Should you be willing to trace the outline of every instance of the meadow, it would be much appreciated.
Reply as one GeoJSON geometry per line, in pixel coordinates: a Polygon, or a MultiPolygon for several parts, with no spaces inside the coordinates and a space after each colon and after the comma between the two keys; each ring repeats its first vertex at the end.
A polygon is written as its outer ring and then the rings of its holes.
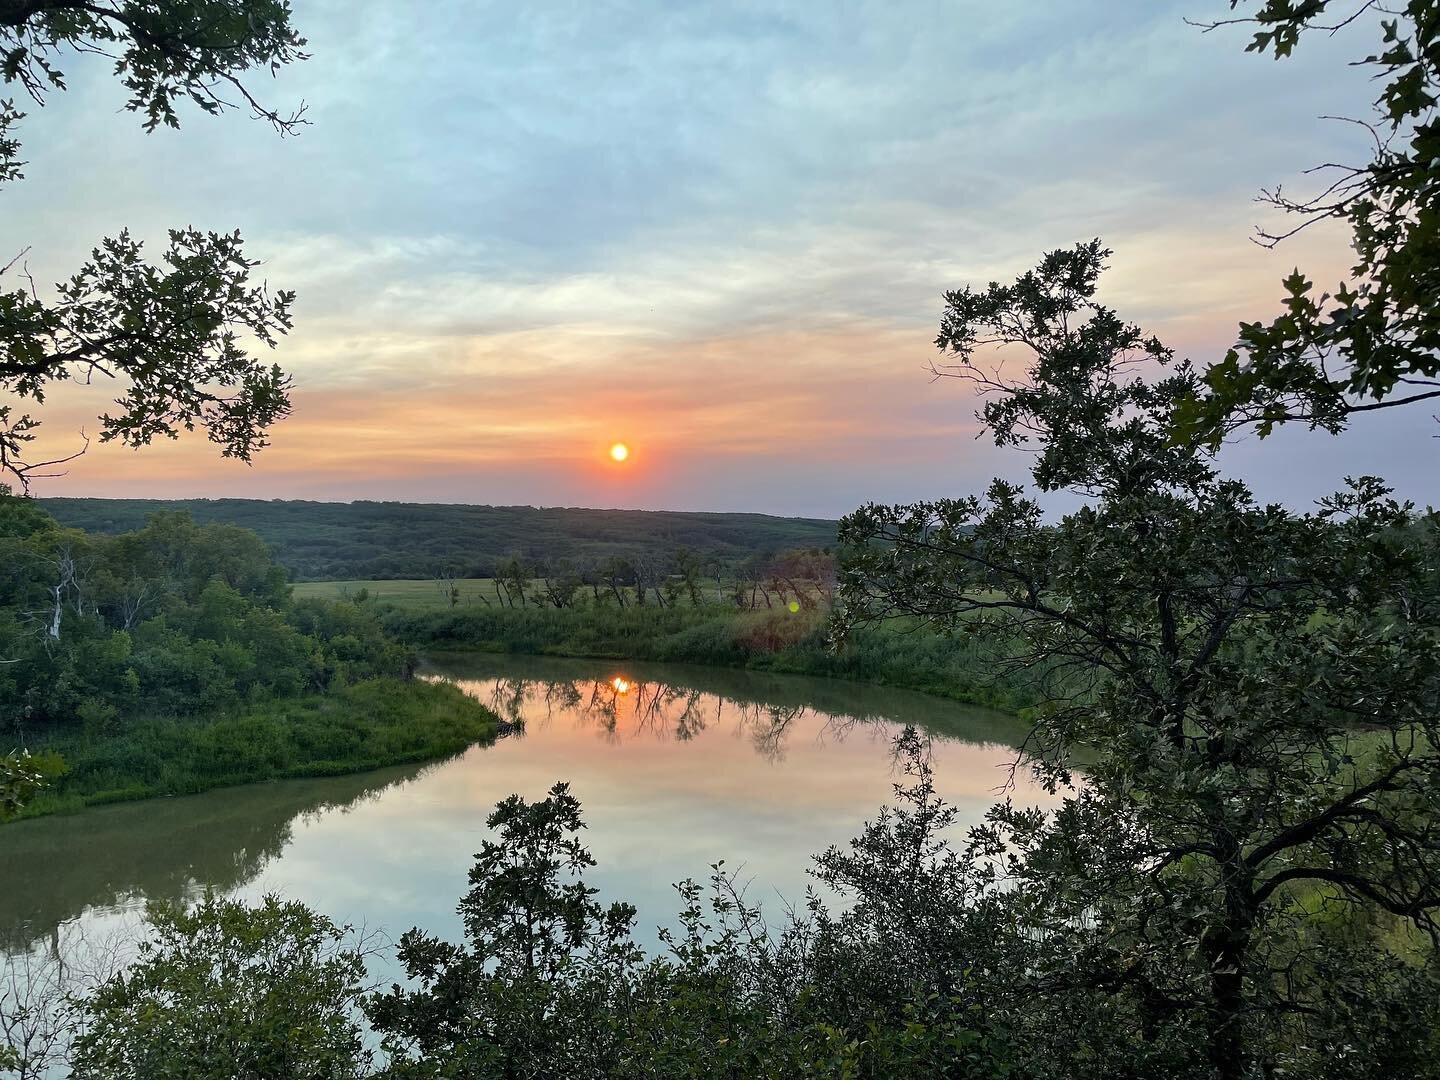
{"type": "Polygon", "coordinates": [[[457,603],[452,605],[447,588],[434,580],[388,579],[369,579],[297,582],[292,586],[295,599],[318,599],[334,601],[353,601],[363,596],[382,604],[410,612],[425,611],[448,611],[455,607],[466,608],[494,603],[496,579],[488,577],[454,579],[453,585],[458,590],[457,603]]]}

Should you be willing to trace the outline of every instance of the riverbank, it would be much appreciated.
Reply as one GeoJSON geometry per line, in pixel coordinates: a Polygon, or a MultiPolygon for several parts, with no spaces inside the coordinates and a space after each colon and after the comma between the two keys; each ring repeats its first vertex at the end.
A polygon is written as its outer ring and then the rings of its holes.
{"type": "MultiPolygon", "coordinates": [[[[501,719],[451,686],[381,678],[298,699],[275,699],[204,718],[148,717],[62,731],[33,746],[40,758],[65,762],[19,815],[26,818],[77,811],[88,806],[202,792],[215,788],[287,778],[338,775],[442,758],[497,736],[501,719]]],[[[870,627],[854,632],[838,650],[831,647],[826,617],[820,611],[737,611],[720,605],[659,607],[483,608],[431,611],[380,605],[387,636],[423,650],[687,664],[826,678],[877,687],[909,690],[1023,717],[1041,698],[1032,677],[996,677],[994,664],[973,641],[940,636],[918,625],[870,627]]]]}
{"type": "Polygon", "coordinates": [[[391,609],[383,616],[387,633],[418,648],[584,658],[685,663],[837,678],[876,686],[901,688],[1018,714],[1038,704],[1042,695],[1034,677],[997,677],[993,660],[973,641],[942,636],[913,623],[857,629],[839,649],[832,649],[823,612],[784,609],[738,612],[718,605],[653,607],[506,608],[489,607],[434,611],[391,609]]]}
{"type": "MultiPolygon", "coordinates": [[[[907,725],[932,735],[938,788],[977,823],[1001,784],[1026,726],[1012,716],[900,690],[736,668],[470,652],[427,654],[424,670],[458,685],[502,717],[526,724],[524,736],[435,761],[348,775],[231,786],[185,798],[157,798],[47,816],[0,827],[0,879],[15,886],[0,892],[0,953],[51,939],[59,926],[70,943],[78,933],[115,932],[116,896],[184,903],[208,885],[220,896],[248,888],[252,898],[273,887],[357,925],[439,928],[452,916],[452,894],[478,848],[477,832],[494,803],[515,792],[531,797],[564,780],[584,802],[588,831],[622,870],[609,884],[642,907],[645,939],[673,918],[674,881],[704,876],[711,862],[744,863],[757,880],[803,902],[812,852],[851,837],[891,794],[893,737],[907,725]]],[[[1024,791],[1033,788],[1024,772],[1016,778],[1024,791]]]]}
{"type": "Polygon", "coordinates": [[[495,737],[501,724],[494,713],[449,684],[381,678],[368,680],[322,695],[272,701],[202,719],[161,717],[138,720],[117,731],[68,733],[36,746],[40,754],[59,754],[65,766],[23,809],[21,818],[76,811],[90,806],[162,796],[187,795],[227,786],[298,777],[332,776],[447,757],[495,737]]]}

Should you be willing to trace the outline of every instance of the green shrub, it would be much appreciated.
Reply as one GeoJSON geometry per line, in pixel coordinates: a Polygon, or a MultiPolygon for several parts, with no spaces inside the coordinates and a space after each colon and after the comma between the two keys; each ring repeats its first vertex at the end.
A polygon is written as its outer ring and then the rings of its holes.
{"type": "Polygon", "coordinates": [[[939,635],[912,623],[859,629],[839,648],[831,647],[824,613],[779,609],[750,612],[712,605],[697,607],[585,607],[561,609],[472,608],[462,611],[387,611],[383,624],[392,635],[419,647],[691,663],[770,670],[785,673],[832,677],[917,690],[966,702],[1019,712],[1038,702],[1037,675],[1020,676],[998,666],[992,657],[965,639],[939,635]]]}
{"type": "Polygon", "coordinates": [[[205,718],[147,717],[132,722],[121,734],[101,738],[79,733],[57,739],[47,748],[63,756],[68,772],[52,780],[24,809],[21,816],[34,816],[104,803],[194,793],[218,787],[288,777],[340,774],[447,756],[495,735],[495,715],[449,684],[376,679],[346,687],[333,694],[270,702],[205,718]]]}

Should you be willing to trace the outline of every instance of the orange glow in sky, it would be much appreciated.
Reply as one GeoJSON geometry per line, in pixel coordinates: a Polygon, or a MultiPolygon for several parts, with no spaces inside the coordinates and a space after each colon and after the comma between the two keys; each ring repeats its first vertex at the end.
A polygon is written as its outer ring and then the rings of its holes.
{"type": "Polygon", "coordinates": [[[628,446],[622,442],[616,442],[610,448],[609,453],[611,458],[616,462],[623,462],[628,459],[630,452],[628,446]]]}

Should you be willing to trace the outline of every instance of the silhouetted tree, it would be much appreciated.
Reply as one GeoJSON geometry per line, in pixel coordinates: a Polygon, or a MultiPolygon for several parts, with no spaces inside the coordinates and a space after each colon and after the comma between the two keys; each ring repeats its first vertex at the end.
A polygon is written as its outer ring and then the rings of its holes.
{"type": "MultiPolygon", "coordinates": [[[[1068,676],[1037,711],[1030,746],[1042,755],[1037,775],[1066,799],[1051,816],[1002,803],[976,835],[978,867],[1001,887],[1034,976],[1026,982],[1038,1016],[1069,1015],[1068,1031],[1092,1048],[1132,1015],[1138,1035],[1085,1075],[1144,1070],[1236,1080],[1265,1072],[1304,1076],[1347,1046],[1378,1046],[1377,1026],[1396,1010],[1416,1026],[1372,1053],[1420,1072],[1435,1021],[1416,1014],[1440,989],[1435,954],[1417,968],[1371,921],[1389,919],[1440,942],[1440,590],[1440,519],[1394,501],[1373,477],[1354,481],[1310,515],[1256,504],[1244,484],[1218,476],[1207,444],[1172,439],[1176,409],[1200,384],[1191,367],[1094,299],[1106,253],[1097,242],[1054,253],[1012,285],[949,292],[939,342],[987,392],[981,418],[999,445],[1031,448],[1035,487],[1083,497],[1085,505],[1049,524],[1019,486],[996,480],[984,496],[860,510],[842,522],[844,626],[899,615],[991,643],[1001,665],[1049,667],[1068,676]],[[986,345],[1030,350],[1027,376],[1015,381],[980,366],[986,345]],[[1070,770],[1082,759],[1086,781],[1073,786],[1070,770]]],[[[1047,1053],[1081,1070],[1062,1044],[1047,1053]]]]}
{"type": "Polygon", "coordinates": [[[701,581],[704,570],[704,560],[696,553],[687,547],[681,546],[676,549],[673,556],[673,570],[672,581],[675,587],[677,597],[683,593],[693,607],[700,607],[703,601],[701,581]]]}
{"type": "MultiPolygon", "coordinates": [[[[19,401],[40,404],[53,383],[102,375],[123,381],[117,409],[100,417],[101,439],[138,447],[201,425],[223,455],[247,461],[266,444],[268,428],[289,413],[289,379],[277,366],[263,364],[240,344],[244,334],[271,348],[291,326],[292,293],[254,284],[239,235],[184,229],[170,230],[168,244],[157,262],[146,262],[142,243],[126,231],[101,241],[85,264],[45,296],[23,269],[24,250],[9,258],[0,275],[23,275],[21,286],[0,294],[0,390],[19,401]]],[[[279,0],[174,0],[164,3],[75,3],[68,0],[16,0],[0,4],[0,47],[6,52],[2,75],[41,107],[48,93],[66,88],[58,60],[63,53],[112,55],[130,97],[125,107],[143,115],[146,129],[179,125],[178,101],[186,100],[212,115],[229,107],[232,93],[283,134],[303,123],[300,112],[284,116],[261,105],[244,85],[245,75],[303,59],[304,40],[291,28],[289,6],[279,0]]],[[[26,455],[40,422],[36,415],[0,404],[0,470],[16,477],[22,488],[70,458],[33,461],[26,455]]],[[[24,116],[9,100],[0,105],[0,185],[22,177],[15,129],[24,116]]]]}
{"type": "Polygon", "coordinates": [[[576,596],[583,584],[581,576],[572,563],[566,559],[559,559],[547,566],[541,580],[541,586],[545,599],[557,609],[574,607],[576,596]]]}
{"type": "Polygon", "coordinates": [[[1283,314],[1273,319],[1242,324],[1234,349],[1204,373],[1204,385],[1178,413],[1179,431],[1205,435],[1217,446],[1226,431],[1253,424],[1263,436],[1279,423],[1298,421],[1333,431],[1343,428],[1351,415],[1440,397],[1440,228],[1437,88],[1440,84],[1440,6],[1433,0],[1408,0],[1388,6],[1364,0],[1231,0],[1230,7],[1248,13],[1227,22],[1253,24],[1256,30],[1246,50],[1284,59],[1313,34],[1372,33],[1377,40],[1355,62],[1369,68],[1380,89],[1370,119],[1349,118],[1368,145],[1369,161],[1357,164],[1328,163],[1313,170],[1317,190],[1297,197],[1278,186],[1263,193],[1263,199],[1298,222],[1286,230],[1261,230],[1258,241],[1271,248],[1316,223],[1339,220],[1349,227],[1355,260],[1347,279],[1324,293],[1298,269],[1284,281],[1283,314]]]}

